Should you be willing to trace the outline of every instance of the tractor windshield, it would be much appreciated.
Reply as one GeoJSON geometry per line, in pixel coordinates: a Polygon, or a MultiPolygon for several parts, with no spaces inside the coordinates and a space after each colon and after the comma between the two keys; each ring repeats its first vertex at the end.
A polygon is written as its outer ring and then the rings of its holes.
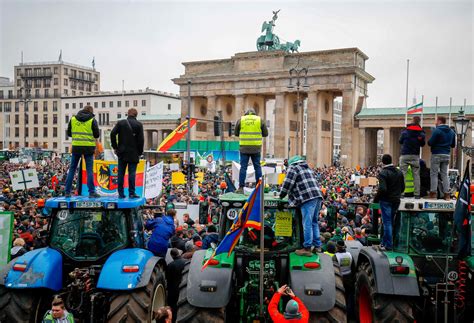
{"type": "Polygon", "coordinates": [[[395,222],[394,243],[397,250],[406,252],[408,248],[419,254],[445,254],[448,252],[451,254],[456,253],[457,239],[456,235],[453,236],[453,212],[400,212],[397,216],[395,222]]]}
{"type": "Polygon", "coordinates": [[[70,257],[79,260],[94,260],[110,252],[127,244],[127,225],[123,210],[108,210],[90,209],[70,210],[64,209],[57,212],[51,228],[51,246],[60,250],[70,257]]]}
{"type": "MultiPolygon", "coordinates": [[[[267,251],[289,251],[298,247],[299,247],[300,237],[300,220],[297,216],[297,212],[293,209],[287,209],[280,211],[278,209],[266,208],[264,212],[265,212],[264,244],[267,251]]],[[[260,240],[260,231],[250,228],[246,228],[240,238],[239,243],[236,247],[236,250],[253,252],[259,250],[260,240]]]]}

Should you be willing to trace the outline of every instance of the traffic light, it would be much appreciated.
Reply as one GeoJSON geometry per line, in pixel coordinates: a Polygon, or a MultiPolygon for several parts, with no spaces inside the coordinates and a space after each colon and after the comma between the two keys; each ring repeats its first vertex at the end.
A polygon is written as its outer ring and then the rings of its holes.
{"type": "Polygon", "coordinates": [[[228,136],[230,137],[234,135],[235,128],[235,124],[233,122],[229,122],[228,125],[228,136]]]}
{"type": "Polygon", "coordinates": [[[221,124],[219,116],[215,116],[214,119],[214,136],[220,136],[221,134],[221,124]]]}

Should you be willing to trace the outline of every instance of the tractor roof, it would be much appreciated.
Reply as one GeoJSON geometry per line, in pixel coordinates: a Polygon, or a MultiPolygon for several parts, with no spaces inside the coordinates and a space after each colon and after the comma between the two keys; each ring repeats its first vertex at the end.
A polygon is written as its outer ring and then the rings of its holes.
{"type": "Polygon", "coordinates": [[[426,199],[402,198],[399,209],[401,211],[412,211],[427,212],[431,211],[442,212],[453,212],[455,208],[456,200],[451,200],[449,201],[437,199],[426,199]]]}
{"type": "Polygon", "coordinates": [[[107,197],[91,198],[83,196],[76,196],[72,197],[59,197],[48,199],[45,204],[45,207],[54,208],[99,208],[122,209],[127,209],[136,208],[145,205],[145,198],[138,198],[132,199],[128,198],[120,199],[117,197],[107,197]],[[113,205],[115,207],[109,207],[109,205],[113,205]]]}

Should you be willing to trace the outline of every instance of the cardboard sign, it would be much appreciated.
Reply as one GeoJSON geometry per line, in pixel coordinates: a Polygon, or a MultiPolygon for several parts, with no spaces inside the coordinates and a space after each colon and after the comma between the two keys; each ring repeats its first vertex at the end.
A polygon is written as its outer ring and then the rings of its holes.
{"type": "Polygon", "coordinates": [[[204,172],[199,172],[195,174],[195,178],[197,182],[202,183],[204,180],[204,172]]]}
{"type": "Polygon", "coordinates": [[[373,190],[373,187],[372,186],[368,186],[363,188],[363,193],[364,195],[368,195],[372,194],[373,190]]]}
{"type": "Polygon", "coordinates": [[[360,185],[362,187],[370,186],[369,185],[369,179],[367,178],[360,178],[359,186],[360,185]]]}
{"type": "Polygon", "coordinates": [[[152,198],[158,197],[162,192],[163,169],[163,162],[161,162],[148,169],[147,168],[145,179],[145,198],[149,199],[152,198]]]}
{"type": "Polygon", "coordinates": [[[26,169],[12,172],[9,173],[12,183],[12,187],[14,191],[36,188],[40,186],[39,183],[36,169],[26,169]]]}
{"type": "Polygon", "coordinates": [[[169,167],[171,171],[179,171],[179,164],[175,163],[171,163],[170,165],[169,163],[169,167]]]}
{"type": "Polygon", "coordinates": [[[275,236],[284,237],[291,237],[293,229],[292,228],[292,216],[290,212],[276,212],[275,217],[275,236]]]}
{"type": "Polygon", "coordinates": [[[368,183],[369,186],[376,186],[378,185],[378,181],[376,177],[369,177],[368,180],[369,180],[368,183]]]}
{"type": "Polygon", "coordinates": [[[173,172],[172,175],[172,184],[177,185],[185,184],[186,183],[186,179],[184,173],[180,172],[173,172]]]}
{"type": "Polygon", "coordinates": [[[10,255],[11,251],[10,246],[10,242],[12,241],[13,221],[13,212],[0,212],[0,270],[7,265],[10,260],[10,255]]]}

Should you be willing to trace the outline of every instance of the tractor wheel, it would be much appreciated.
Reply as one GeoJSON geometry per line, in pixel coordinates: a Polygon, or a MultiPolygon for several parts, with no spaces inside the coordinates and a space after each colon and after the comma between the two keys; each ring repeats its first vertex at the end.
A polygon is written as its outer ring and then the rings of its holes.
{"type": "Polygon", "coordinates": [[[334,272],[335,276],[336,300],[334,307],[330,310],[326,312],[319,313],[310,313],[309,323],[324,323],[328,322],[332,323],[347,322],[346,302],[345,297],[345,292],[342,277],[339,266],[336,260],[333,260],[334,272]]]}
{"type": "Polygon", "coordinates": [[[210,309],[206,308],[201,308],[195,307],[190,304],[187,299],[187,287],[190,262],[188,262],[185,266],[182,273],[182,280],[180,286],[180,290],[179,297],[177,305],[178,306],[177,317],[177,323],[221,323],[225,321],[225,308],[210,309]]]}
{"type": "Polygon", "coordinates": [[[357,272],[355,285],[356,315],[359,322],[414,322],[414,317],[412,305],[406,297],[400,296],[393,296],[377,294],[375,288],[375,277],[371,266],[368,262],[364,262],[360,266],[357,272]]]}
{"type": "Polygon", "coordinates": [[[118,292],[111,297],[110,304],[110,308],[107,317],[107,321],[115,323],[118,322],[122,323],[141,322],[152,322],[153,312],[166,305],[166,283],[164,275],[157,263],[155,267],[148,283],[145,287],[127,292],[118,292]]]}
{"type": "Polygon", "coordinates": [[[43,303],[39,293],[35,291],[22,289],[8,289],[4,286],[0,286],[0,322],[14,322],[18,323],[41,322],[48,308],[41,305],[43,303]]]}

